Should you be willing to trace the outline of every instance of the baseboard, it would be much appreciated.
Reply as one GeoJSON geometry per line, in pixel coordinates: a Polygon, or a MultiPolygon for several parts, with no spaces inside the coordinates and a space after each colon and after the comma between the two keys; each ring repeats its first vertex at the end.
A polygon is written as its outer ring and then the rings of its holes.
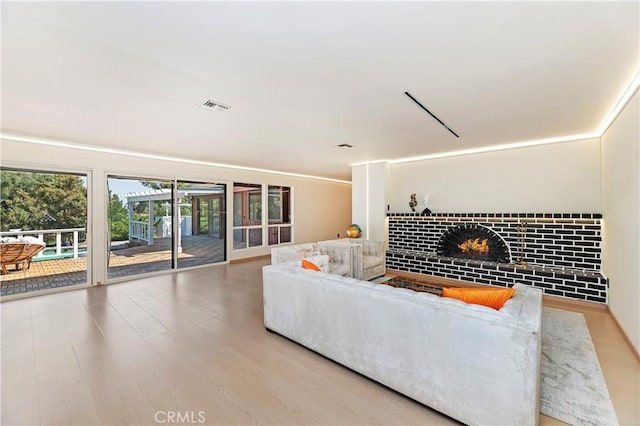
{"type": "Polygon", "coordinates": [[[640,362],[640,354],[633,344],[632,342],[618,320],[613,312],[609,309],[608,308],[608,312],[611,316],[614,322],[620,331],[625,341],[631,350],[631,351],[638,362],[639,364],[640,362]]]}
{"type": "Polygon", "coordinates": [[[543,301],[545,306],[551,307],[555,307],[561,309],[565,306],[573,306],[600,312],[606,312],[608,308],[606,304],[584,301],[556,296],[543,294],[543,301]]]}
{"type": "MultiPolygon", "coordinates": [[[[440,286],[455,287],[492,287],[485,285],[457,279],[447,278],[429,275],[387,269],[386,275],[402,277],[424,282],[440,286]]],[[[556,296],[548,295],[543,294],[543,302],[545,306],[550,305],[554,305],[560,308],[564,305],[569,305],[578,306],[582,308],[598,310],[599,311],[608,310],[607,305],[598,303],[583,301],[556,296]]]]}
{"type": "Polygon", "coordinates": [[[271,255],[269,254],[265,255],[263,255],[250,257],[238,259],[234,259],[229,261],[230,264],[240,263],[258,260],[265,259],[269,259],[270,261],[271,255]]]}

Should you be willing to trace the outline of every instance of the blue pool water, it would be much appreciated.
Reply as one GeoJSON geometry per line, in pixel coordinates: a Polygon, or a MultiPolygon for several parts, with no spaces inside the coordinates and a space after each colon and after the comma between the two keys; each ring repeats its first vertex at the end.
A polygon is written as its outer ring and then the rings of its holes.
{"type": "MultiPolygon", "coordinates": [[[[34,257],[32,261],[38,261],[55,260],[69,258],[73,258],[73,247],[61,247],[61,254],[56,254],[56,247],[49,247],[44,249],[42,253],[34,257]]],[[[78,257],[86,257],[87,248],[78,248],[78,257]]]]}

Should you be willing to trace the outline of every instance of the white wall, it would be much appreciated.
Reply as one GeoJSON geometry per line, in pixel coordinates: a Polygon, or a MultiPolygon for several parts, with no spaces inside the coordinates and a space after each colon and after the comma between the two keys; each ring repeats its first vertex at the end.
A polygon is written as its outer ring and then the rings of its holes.
{"type": "Polygon", "coordinates": [[[232,250],[232,182],[238,182],[289,186],[293,188],[294,236],[296,242],[308,242],[344,236],[346,228],[351,222],[351,184],[340,183],[268,173],[257,172],[136,157],[52,146],[24,143],[2,139],[0,149],[0,159],[2,166],[50,170],[73,171],[91,174],[92,180],[89,190],[91,218],[90,230],[93,252],[92,258],[94,281],[105,281],[106,255],[103,248],[107,247],[106,234],[106,174],[138,177],[175,179],[223,183],[228,185],[227,245],[228,261],[269,254],[269,247],[257,247],[236,251],[232,250]]]}
{"type": "Polygon", "coordinates": [[[352,194],[353,212],[352,221],[363,228],[363,237],[372,240],[386,240],[386,201],[389,195],[388,184],[390,169],[389,164],[381,162],[379,163],[367,164],[352,167],[352,194]]]}
{"type": "Polygon", "coordinates": [[[638,91],[602,137],[602,197],[604,224],[603,229],[603,271],[610,279],[609,299],[609,308],[616,317],[637,351],[640,351],[640,171],[640,103],[638,91]]]}
{"type": "Polygon", "coordinates": [[[363,237],[367,239],[368,231],[368,181],[369,165],[363,165],[361,166],[352,166],[352,214],[351,223],[355,223],[363,227],[363,237]]]}
{"type": "Polygon", "coordinates": [[[391,212],[409,212],[409,197],[413,192],[417,194],[418,205],[416,211],[423,210],[422,201],[425,194],[430,196],[430,209],[434,212],[503,212],[507,213],[530,212],[581,212],[596,213],[601,212],[600,192],[600,139],[591,139],[454,157],[395,164],[391,165],[389,184],[391,212]]]}

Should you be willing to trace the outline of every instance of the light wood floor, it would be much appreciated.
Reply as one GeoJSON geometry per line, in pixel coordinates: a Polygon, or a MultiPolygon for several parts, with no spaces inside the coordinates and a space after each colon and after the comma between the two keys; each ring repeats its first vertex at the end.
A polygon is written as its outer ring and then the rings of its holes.
{"type": "MultiPolygon", "coordinates": [[[[207,424],[321,424],[330,425],[391,424],[456,424],[452,420],[279,336],[265,332],[262,321],[261,268],[268,260],[260,260],[219,266],[101,287],[67,292],[2,303],[2,424],[110,424],[114,425],[166,423],[168,411],[179,412],[195,423],[203,418],[207,424]]],[[[586,310],[585,314],[601,362],[620,424],[640,424],[639,366],[610,317],[602,311],[586,310]]],[[[553,419],[542,417],[541,424],[557,424],[553,419]]]]}

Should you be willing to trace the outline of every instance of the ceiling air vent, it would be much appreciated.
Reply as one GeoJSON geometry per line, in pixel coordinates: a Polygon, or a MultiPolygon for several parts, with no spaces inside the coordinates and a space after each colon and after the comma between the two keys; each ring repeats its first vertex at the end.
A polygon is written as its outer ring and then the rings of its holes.
{"type": "Polygon", "coordinates": [[[202,107],[216,111],[226,111],[232,108],[231,107],[231,106],[215,100],[209,99],[204,102],[201,106],[202,107]]]}

